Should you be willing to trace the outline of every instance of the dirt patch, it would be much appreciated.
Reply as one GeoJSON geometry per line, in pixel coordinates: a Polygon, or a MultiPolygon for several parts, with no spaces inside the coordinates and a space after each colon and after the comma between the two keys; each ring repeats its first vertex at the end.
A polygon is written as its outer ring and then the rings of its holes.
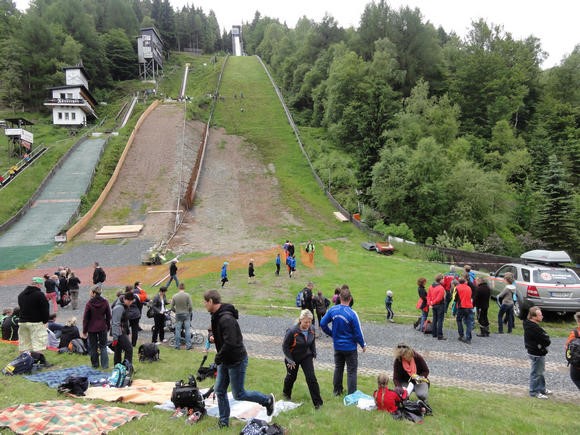
{"type": "MultiPolygon", "coordinates": [[[[271,248],[284,237],[284,227],[302,225],[282,204],[274,164],[261,162],[254,145],[237,136],[226,135],[224,129],[211,129],[193,210],[185,212],[184,220],[178,232],[171,241],[169,248],[176,253],[199,252],[218,255],[257,251],[271,248]]],[[[100,210],[87,229],[78,237],[82,240],[94,240],[95,233],[104,225],[144,224],[140,237],[156,243],[168,239],[174,230],[175,214],[169,211],[176,209],[180,192],[185,191],[202,137],[204,123],[183,120],[183,106],[163,104],[151,113],[137,135],[116,183],[100,210]]]]}

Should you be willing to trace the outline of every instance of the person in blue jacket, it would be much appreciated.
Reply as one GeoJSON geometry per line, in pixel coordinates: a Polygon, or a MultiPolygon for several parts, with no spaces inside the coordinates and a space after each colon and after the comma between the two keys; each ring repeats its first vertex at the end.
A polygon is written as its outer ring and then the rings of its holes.
{"type": "Polygon", "coordinates": [[[333,378],[333,391],[335,396],[343,395],[343,376],[345,364],[347,368],[347,394],[353,394],[357,389],[357,377],[358,361],[357,344],[361,347],[364,353],[366,350],[366,344],[359,319],[357,314],[349,305],[352,299],[351,293],[349,288],[346,284],[341,287],[340,296],[340,304],[330,308],[322,319],[320,323],[322,329],[325,333],[333,338],[335,368],[333,378]],[[331,322],[332,329],[328,327],[331,322]]]}
{"type": "Polygon", "coordinates": [[[227,269],[227,267],[229,263],[226,261],[225,263],[224,261],[221,271],[221,287],[223,288],[226,282],[228,282],[227,269]]]}

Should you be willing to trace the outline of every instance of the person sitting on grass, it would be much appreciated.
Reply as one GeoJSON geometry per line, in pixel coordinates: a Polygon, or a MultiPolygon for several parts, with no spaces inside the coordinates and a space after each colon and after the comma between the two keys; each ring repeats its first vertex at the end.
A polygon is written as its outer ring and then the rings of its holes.
{"type": "Polygon", "coordinates": [[[382,373],[377,376],[377,390],[374,391],[373,396],[378,410],[385,411],[395,415],[399,409],[399,404],[408,397],[406,389],[401,389],[400,393],[388,388],[389,377],[386,373],[382,373]]]}

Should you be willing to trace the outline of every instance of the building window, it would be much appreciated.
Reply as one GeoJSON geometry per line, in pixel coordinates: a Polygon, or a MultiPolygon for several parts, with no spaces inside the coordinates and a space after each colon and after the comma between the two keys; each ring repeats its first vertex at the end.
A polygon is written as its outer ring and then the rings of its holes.
{"type": "Polygon", "coordinates": [[[66,96],[67,99],[71,99],[73,98],[73,94],[71,93],[67,93],[66,96]]]}
{"type": "Polygon", "coordinates": [[[71,118],[72,120],[76,120],[76,113],[72,112],[71,114],[71,118]]]}
{"type": "Polygon", "coordinates": [[[69,112],[65,112],[65,120],[69,120],[69,112]]]}
{"type": "Polygon", "coordinates": [[[63,119],[63,115],[62,112],[58,112],[58,119],[61,120],[63,119]]]}
{"type": "Polygon", "coordinates": [[[60,99],[65,99],[65,93],[60,93],[60,99]]]}

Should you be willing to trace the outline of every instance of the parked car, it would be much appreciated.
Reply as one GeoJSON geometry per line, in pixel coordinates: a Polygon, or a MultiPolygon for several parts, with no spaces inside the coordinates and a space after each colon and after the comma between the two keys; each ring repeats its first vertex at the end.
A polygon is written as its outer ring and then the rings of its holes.
{"type": "Polygon", "coordinates": [[[387,255],[392,255],[395,250],[394,246],[389,242],[375,242],[377,243],[369,242],[360,243],[362,248],[370,251],[374,251],[380,254],[387,255]]]}
{"type": "Polygon", "coordinates": [[[575,312],[580,311],[580,279],[575,271],[561,265],[571,261],[569,256],[563,251],[554,251],[537,250],[527,252],[521,255],[522,263],[511,263],[503,265],[495,272],[490,274],[489,281],[492,297],[496,297],[504,289],[507,284],[504,279],[505,273],[510,272],[515,276],[516,296],[514,303],[514,314],[521,319],[525,318],[530,307],[538,305],[543,311],[564,312],[575,312]]]}

